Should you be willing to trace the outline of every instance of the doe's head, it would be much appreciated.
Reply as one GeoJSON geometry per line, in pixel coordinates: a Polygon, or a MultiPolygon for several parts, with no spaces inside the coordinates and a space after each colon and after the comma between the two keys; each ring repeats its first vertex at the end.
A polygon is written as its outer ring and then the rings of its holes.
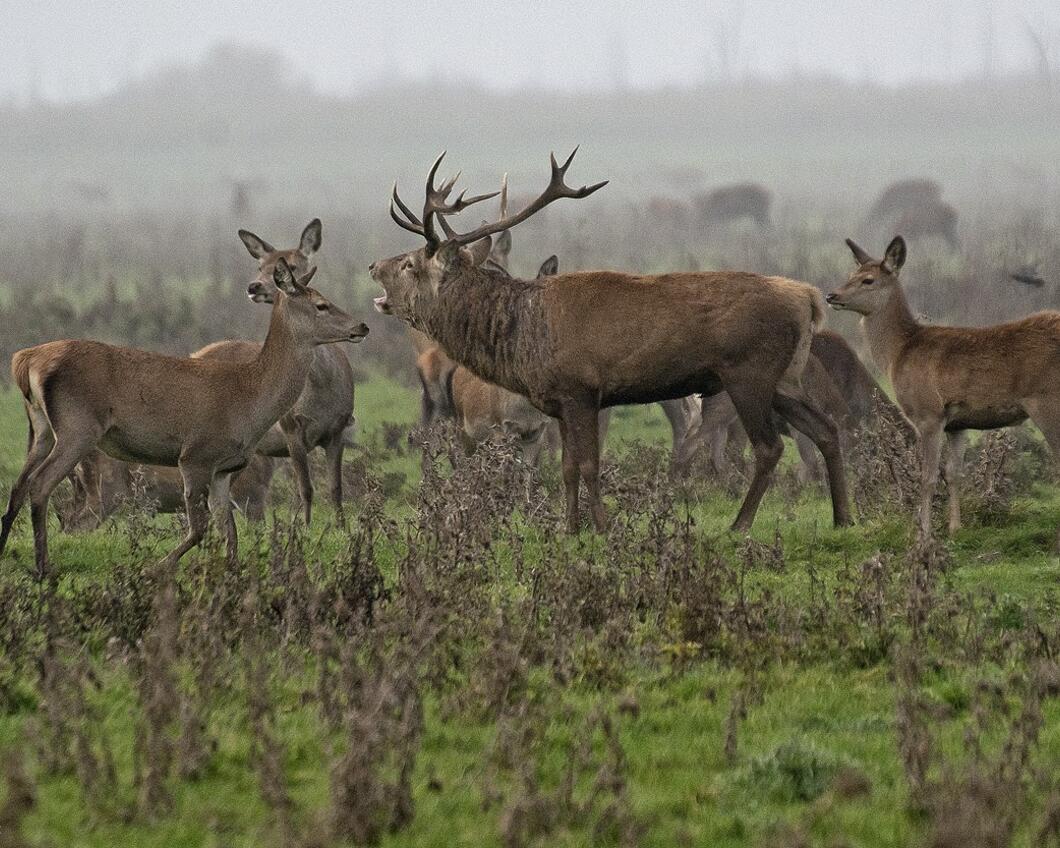
{"type": "Polygon", "coordinates": [[[309,284],[316,272],[315,268],[298,277],[282,256],[275,261],[272,278],[274,309],[283,309],[285,321],[289,331],[296,339],[316,345],[338,342],[359,343],[368,333],[370,329],[333,303],[309,284]]]}
{"type": "Polygon", "coordinates": [[[273,276],[278,260],[282,258],[297,277],[307,274],[315,265],[311,263],[311,259],[320,248],[322,237],[322,225],[320,219],[314,218],[303,230],[297,247],[292,249],[278,250],[255,234],[245,229],[239,229],[238,234],[251,256],[258,260],[258,273],[247,285],[247,295],[254,303],[271,303],[273,299],[273,276]]]}
{"type": "Polygon", "coordinates": [[[858,264],[845,283],[826,297],[826,301],[835,309],[852,311],[862,315],[869,315],[883,308],[900,285],[899,272],[905,262],[907,253],[906,244],[902,236],[895,236],[888,246],[882,260],[874,259],[851,239],[845,240],[858,264]]]}

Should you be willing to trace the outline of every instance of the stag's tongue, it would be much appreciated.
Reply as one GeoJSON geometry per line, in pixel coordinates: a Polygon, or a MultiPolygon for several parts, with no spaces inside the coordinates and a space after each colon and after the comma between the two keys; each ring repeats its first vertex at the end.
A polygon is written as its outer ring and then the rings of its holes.
{"type": "Polygon", "coordinates": [[[375,307],[380,313],[389,314],[390,308],[387,299],[387,295],[384,295],[374,298],[373,301],[375,307]]]}

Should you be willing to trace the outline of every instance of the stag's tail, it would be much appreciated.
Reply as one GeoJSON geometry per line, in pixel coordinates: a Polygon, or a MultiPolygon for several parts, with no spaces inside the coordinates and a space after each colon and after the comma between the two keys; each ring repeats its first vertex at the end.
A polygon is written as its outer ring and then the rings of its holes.
{"type": "Polygon", "coordinates": [[[31,361],[30,350],[25,349],[17,351],[13,356],[11,363],[11,372],[13,380],[26,400],[29,401],[31,396],[30,377],[30,371],[31,361]]]}

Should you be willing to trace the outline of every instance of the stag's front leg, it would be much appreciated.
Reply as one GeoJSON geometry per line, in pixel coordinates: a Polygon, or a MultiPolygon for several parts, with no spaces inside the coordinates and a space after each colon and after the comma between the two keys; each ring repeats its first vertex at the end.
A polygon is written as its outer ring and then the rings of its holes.
{"type": "Polygon", "coordinates": [[[591,512],[595,529],[599,532],[604,532],[607,523],[606,514],[602,501],[599,476],[599,459],[600,445],[598,424],[599,410],[593,405],[582,403],[565,407],[564,416],[568,430],[568,440],[574,444],[577,461],[577,470],[586,487],[591,512]]]}
{"type": "Polygon", "coordinates": [[[559,418],[562,453],[562,470],[565,489],[566,505],[569,532],[577,533],[580,525],[579,500],[579,476],[578,463],[574,441],[570,436],[570,430],[565,418],[559,418]]]}

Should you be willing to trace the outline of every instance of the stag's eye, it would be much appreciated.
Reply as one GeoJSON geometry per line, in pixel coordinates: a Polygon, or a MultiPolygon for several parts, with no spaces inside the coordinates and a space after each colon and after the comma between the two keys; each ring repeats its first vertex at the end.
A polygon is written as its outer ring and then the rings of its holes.
{"type": "Polygon", "coordinates": [[[410,259],[406,259],[403,263],[401,267],[401,271],[408,271],[412,270],[413,265],[413,261],[410,259]]]}
{"type": "Polygon", "coordinates": [[[330,308],[330,304],[326,303],[317,303],[315,305],[317,310],[323,312],[327,312],[330,308]]]}
{"type": "Polygon", "coordinates": [[[875,279],[872,277],[867,277],[862,280],[862,284],[865,285],[870,285],[874,283],[875,279]]]}

